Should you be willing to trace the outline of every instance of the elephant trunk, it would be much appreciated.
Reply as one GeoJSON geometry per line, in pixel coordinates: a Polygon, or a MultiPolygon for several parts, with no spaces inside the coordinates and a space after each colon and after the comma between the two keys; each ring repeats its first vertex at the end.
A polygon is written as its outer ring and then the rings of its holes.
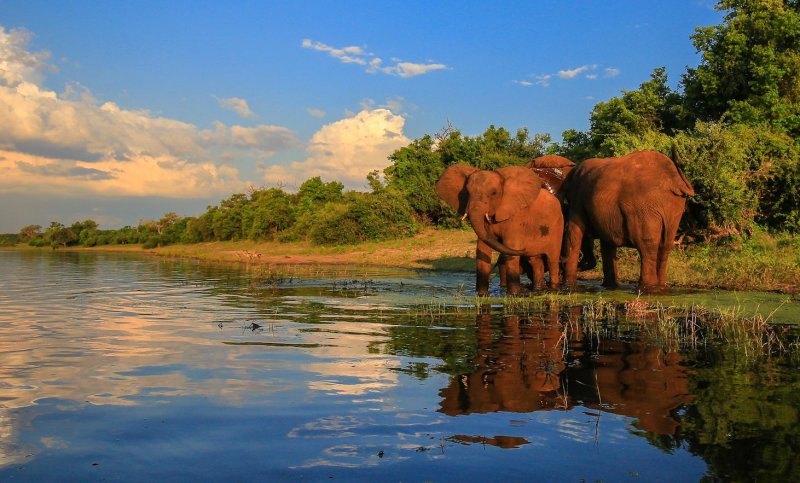
{"type": "Polygon", "coordinates": [[[506,246],[498,240],[487,226],[488,222],[487,218],[488,214],[481,214],[482,210],[473,209],[468,211],[468,216],[470,223],[479,239],[485,243],[494,250],[503,254],[513,256],[521,256],[525,254],[525,250],[520,250],[512,249],[506,246]]]}

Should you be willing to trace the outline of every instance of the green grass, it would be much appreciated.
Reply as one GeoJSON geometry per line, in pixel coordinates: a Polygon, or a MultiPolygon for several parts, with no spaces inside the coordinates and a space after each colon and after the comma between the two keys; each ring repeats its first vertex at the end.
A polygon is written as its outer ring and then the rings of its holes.
{"type": "MultiPolygon", "coordinates": [[[[670,287],[715,288],[730,290],[740,290],[776,291],[797,294],[800,290],[800,237],[788,235],[773,236],[762,232],[756,232],[751,238],[731,242],[727,244],[702,243],[684,247],[677,247],[672,251],[668,264],[667,280],[670,287]]],[[[633,249],[619,249],[619,275],[622,282],[635,284],[638,280],[640,267],[638,253],[633,249]]],[[[602,279],[602,271],[598,262],[598,267],[592,271],[581,274],[584,278],[602,279]]]]}

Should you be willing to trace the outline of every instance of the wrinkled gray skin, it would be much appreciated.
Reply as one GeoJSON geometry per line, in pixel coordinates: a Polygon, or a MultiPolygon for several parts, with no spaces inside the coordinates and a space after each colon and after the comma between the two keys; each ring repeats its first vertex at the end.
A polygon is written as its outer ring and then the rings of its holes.
{"type": "Polygon", "coordinates": [[[551,275],[551,284],[557,287],[559,278],[559,256],[563,234],[563,217],[560,204],[556,197],[542,188],[541,179],[530,169],[523,167],[507,167],[492,171],[481,170],[462,164],[456,164],[447,168],[435,186],[440,197],[459,213],[466,216],[478,238],[476,250],[476,292],[481,295],[488,294],[492,249],[505,255],[500,271],[506,275],[506,287],[509,294],[519,293],[520,257],[524,257],[534,268],[534,284],[543,285],[544,279],[542,257],[546,259],[551,275]]]}

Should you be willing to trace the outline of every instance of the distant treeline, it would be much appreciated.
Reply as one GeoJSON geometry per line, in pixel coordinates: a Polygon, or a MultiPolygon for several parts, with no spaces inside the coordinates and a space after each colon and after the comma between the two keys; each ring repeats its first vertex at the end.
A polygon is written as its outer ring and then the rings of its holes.
{"type": "Polygon", "coordinates": [[[389,155],[390,164],[382,173],[374,172],[367,176],[372,192],[344,191],[342,183],[312,178],[303,183],[295,194],[276,188],[254,189],[246,194],[235,194],[197,217],[182,217],[170,212],[159,219],[116,230],[100,230],[92,219],[66,226],[53,222],[46,230],[36,224],[23,228],[19,235],[6,235],[1,241],[55,246],[141,243],[148,247],[166,244],[241,239],[289,241],[306,240],[316,244],[343,244],[408,236],[424,225],[456,227],[462,223],[437,197],[433,185],[446,167],[454,163],[466,163],[485,169],[524,164],[542,154],[559,154],[578,162],[594,157],[620,156],[635,150],[654,149],[676,157],[698,194],[688,202],[682,232],[694,239],[724,239],[746,236],[759,227],[775,231],[800,233],[800,1],[722,0],[716,7],[728,13],[720,25],[697,28],[691,40],[702,55],[700,65],[683,73],[678,90],[668,86],[665,68],[656,68],[640,87],[594,105],[588,131],[566,130],[560,143],[553,142],[548,134],[532,134],[524,127],[514,133],[491,125],[482,135],[470,137],[449,126],[435,135],[426,135],[389,155]]]}

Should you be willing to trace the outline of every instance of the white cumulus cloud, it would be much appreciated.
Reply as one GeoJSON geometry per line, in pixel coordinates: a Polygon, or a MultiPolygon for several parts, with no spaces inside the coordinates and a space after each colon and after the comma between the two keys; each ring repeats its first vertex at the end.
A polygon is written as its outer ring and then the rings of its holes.
{"type": "Polygon", "coordinates": [[[403,133],[405,119],[384,108],[364,109],[352,116],[324,126],[314,134],[307,147],[307,158],[302,161],[295,161],[285,165],[265,165],[262,170],[265,183],[296,187],[308,178],[319,176],[324,179],[341,181],[349,188],[361,189],[366,185],[366,175],[373,170],[381,170],[389,165],[388,155],[400,147],[407,145],[410,141],[403,133]]]}
{"type": "MultiPolygon", "coordinates": [[[[81,194],[104,193],[181,197],[214,195],[241,189],[245,183],[239,179],[239,170],[233,163],[255,163],[263,161],[275,153],[298,146],[296,135],[287,128],[273,125],[241,126],[218,123],[210,129],[201,129],[189,123],[156,115],[148,111],[125,109],[113,102],[98,102],[87,88],[76,84],[69,85],[62,94],[46,89],[42,84],[49,54],[28,51],[29,33],[17,30],[7,31],[0,25],[0,174],[0,191],[10,191],[21,188],[37,190],[57,189],[81,194]]],[[[245,101],[230,103],[243,113],[250,112],[245,101]]]]}

